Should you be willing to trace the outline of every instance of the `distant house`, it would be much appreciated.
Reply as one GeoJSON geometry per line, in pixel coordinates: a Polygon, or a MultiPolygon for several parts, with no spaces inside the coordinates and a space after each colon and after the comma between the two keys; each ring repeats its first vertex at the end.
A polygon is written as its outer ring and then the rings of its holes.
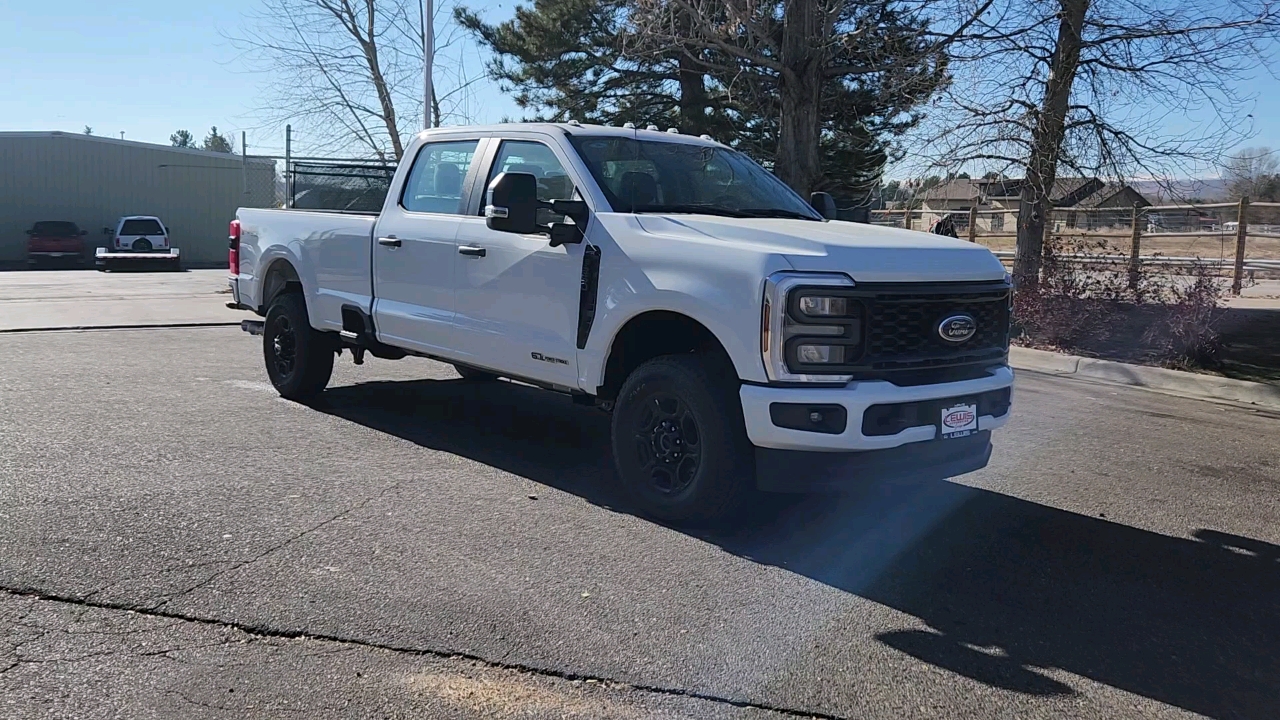
{"type": "MultiPolygon", "coordinates": [[[[1053,213],[1051,231],[1072,228],[1089,229],[1130,225],[1133,206],[1145,207],[1152,204],[1128,184],[1109,183],[1097,178],[1057,178],[1050,192],[1050,201],[1054,208],[1069,211],[1053,213]],[[1070,212],[1077,209],[1085,212],[1070,212]]],[[[930,225],[941,217],[952,213],[957,223],[967,228],[968,212],[975,207],[980,211],[1017,210],[1025,179],[954,179],[925,191],[920,199],[925,221],[930,225]]],[[[985,213],[978,218],[979,230],[996,233],[1003,232],[1015,222],[1013,214],[985,213]]]]}

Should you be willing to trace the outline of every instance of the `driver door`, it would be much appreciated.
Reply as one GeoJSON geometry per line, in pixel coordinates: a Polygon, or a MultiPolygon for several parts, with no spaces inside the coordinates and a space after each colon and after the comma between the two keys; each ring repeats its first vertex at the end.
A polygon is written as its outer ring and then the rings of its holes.
{"type": "MultiPolygon", "coordinates": [[[[471,202],[470,216],[462,220],[457,237],[458,254],[454,347],[464,355],[459,359],[481,367],[500,368],[520,377],[570,388],[578,388],[576,336],[584,244],[550,247],[547,234],[522,235],[490,230],[482,214],[489,182],[502,171],[527,172],[538,178],[538,198],[544,200],[573,198],[576,185],[558,148],[533,134],[517,134],[490,141],[495,148],[479,197],[471,202]]],[[[559,220],[545,210],[540,212],[539,223],[559,220]]]]}

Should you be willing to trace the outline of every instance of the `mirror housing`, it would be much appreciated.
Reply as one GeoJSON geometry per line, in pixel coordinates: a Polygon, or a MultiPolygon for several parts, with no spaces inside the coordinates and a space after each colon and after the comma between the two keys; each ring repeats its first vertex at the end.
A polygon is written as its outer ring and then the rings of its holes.
{"type": "Polygon", "coordinates": [[[487,188],[487,200],[485,210],[486,224],[491,230],[521,234],[531,234],[539,232],[540,228],[537,223],[537,212],[539,208],[536,177],[529,173],[504,172],[497,175],[487,188]]]}
{"type": "Polygon", "coordinates": [[[549,245],[552,247],[558,247],[562,245],[577,244],[581,243],[584,238],[582,227],[573,223],[558,222],[550,225],[550,240],[549,245]]]}
{"type": "Polygon", "coordinates": [[[88,234],[87,230],[85,230],[81,229],[78,234],[81,236],[85,236],[88,234]]]}
{"type": "Polygon", "coordinates": [[[823,192],[813,192],[810,198],[810,205],[823,217],[829,220],[836,219],[838,214],[834,199],[829,193],[823,192]]]}
{"type": "Polygon", "coordinates": [[[114,232],[111,228],[107,227],[103,227],[102,232],[102,234],[106,235],[110,235],[114,232]]]}

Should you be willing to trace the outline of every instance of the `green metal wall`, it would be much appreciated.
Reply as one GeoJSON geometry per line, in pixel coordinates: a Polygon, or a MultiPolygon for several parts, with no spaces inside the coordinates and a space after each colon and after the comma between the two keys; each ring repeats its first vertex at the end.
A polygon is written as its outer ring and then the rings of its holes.
{"type": "Polygon", "coordinates": [[[85,244],[91,248],[108,244],[102,228],[115,226],[119,217],[126,215],[156,215],[170,228],[172,245],[181,249],[184,265],[225,263],[227,226],[238,207],[271,207],[276,205],[275,161],[215,153],[62,132],[0,132],[0,266],[25,266],[27,230],[39,220],[70,220],[89,232],[85,244]]]}

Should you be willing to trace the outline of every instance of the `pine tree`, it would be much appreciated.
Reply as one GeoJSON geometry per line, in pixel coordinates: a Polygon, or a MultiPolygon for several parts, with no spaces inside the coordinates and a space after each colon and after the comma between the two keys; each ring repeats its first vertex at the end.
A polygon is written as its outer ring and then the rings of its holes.
{"type": "Polygon", "coordinates": [[[230,153],[234,152],[232,141],[227,137],[220,134],[214,125],[203,141],[202,149],[215,152],[230,153]]]}
{"type": "MultiPolygon", "coordinates": [[[[820,57],[820,88],[815,132],[807,134],[821,163],[818,175],[801,171],[795,139],[784,136],[796,126],[783,121],[791,110],[783,77],[792,77],[762,43],[748,52],[708,35],[712,28],[731,26],[725,4],[690,0],[535,0],[531,6],[519,6],[512,20],[496,25],[486,24],[473,12],[460,8],[456,18],[495,54],[488,71],[534,119],[675,127],[689,134],[707,134],[752,156],[803,193],[819,189],[834,193],[843,206],[857,204],[874,190],[885,165],[894,155],[893,140],[919,122],[919,110],[947,80],[945,61],[937,50],[921,41],[923,20],[918,15],[899,12],[891,0],[867,4],[844,0],[822,0],[838,9],[844,23],[834,30],[859,38],[853,29],[874,27],[874,36],[820,57]],[[872,61],[883,70],[862,72],[872,61]]],[[[776,35],[773,45],[780,48],[784,33],[782,23],[772,23],[766,30],[776,35]]],[[[755,4],[776,6],[781,14],[782,0],[755,4]]]]}

